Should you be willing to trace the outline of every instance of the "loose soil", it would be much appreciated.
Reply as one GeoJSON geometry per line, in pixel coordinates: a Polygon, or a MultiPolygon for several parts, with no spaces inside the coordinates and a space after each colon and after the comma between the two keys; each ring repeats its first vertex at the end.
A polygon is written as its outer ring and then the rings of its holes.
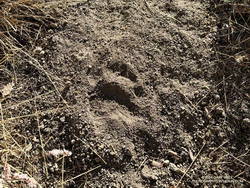
{"type": "MultiPolygon", "coordinates": [[[[49,29],[44,37],[31,47],[33,59],[23,56],[18,64],[6,66],[13,77],[7,71],[2,71],[5,80],[15,80],[15,87],[10,98],[3,102],[4,118],[10,118],[6,124],[18,132],[14,137],[18,142],[29,144],[29,148],[19,156],[27,162],[22,162],[22,171],[30,174],[44,187],[61,187],[63,180],[65,187],[175,187],[179,182],[182,187],[210,187],[214,186],[237,187],[249,186],[250,173],[249,140],[250,133],[249,100],[236,98],[226,95],[225,84],[230,77],[218,77],[218,60],[214,48],[218,31],[217,18],[208,1],[191,0],[88,0],[84,2],[72,2],[65,6],[61,5],[54,8],[54,13],[64,18],[64,23],[58,23],[56,29],[49,29]],[[72,152],[71,156],[58,160],[43,157],[44,152],[54,149],[66,149],[72,152]],[[229,117],[230,110],[237,113],[229,117]]],[[[15,159],[8,161],[13,167],[20,165],[20,159],[15,159]]]]}

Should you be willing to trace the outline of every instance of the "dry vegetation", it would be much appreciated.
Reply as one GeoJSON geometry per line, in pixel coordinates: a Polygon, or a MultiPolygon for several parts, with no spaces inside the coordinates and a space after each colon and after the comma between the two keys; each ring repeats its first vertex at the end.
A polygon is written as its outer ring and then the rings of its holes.
{"type": "MultiPolygon", "coordinates": [[[[234,125],[233,129],[240,134],[243,133],[249,132],[249,117],[242,119],[244,113],[241,109],[243,104],[247,104],[250,99],[249,90],[250,92],[250,2],[247,0],[240,1],[222,1],[215,5],[219,24],[218,41],[218,45],[216,46],[218,61],[219,59],[218,67],[218,71],[216,74],[216,78],[219,80],[223,80],[221,87],[221,92],[224,97],[224,106],[229,119],[234,125]]],[[[242,141],[247,137],[236,138],[242,141]]],[[[248,142],[250,140],[247,138],[248,142]]]]}
{"type": "MultiPolygon", "coordinates": [[[[22,54],[27,59],[27,54],[31,54],[29,50],[36,48],[36,42],[44,33],[44,27],[50,27],[53,22],[52,18],[42,10],[42,7],[48,8],[54,4],[44,5],[34,3],[32,0],[0,0],[0,78],[1,93],[0,102],[0,113],[1,117],[0,124],[0,158],[1,160],[0,167],[2,174],[2,179],[0,179],[0,186],[11,187],[15,187],[18,185],[25,187],[40,187],[39,181],[41,178],[36,176],[40,171],[36,165],[38,160],[27,154],[33,147],[27,143],[28,138],[21,134],[19,130],[12,126],[12,121],[20,117],[13,117],[8,113],[8,109],[3,109],[2,104],[9,96],[12,90],[15,75],[10,75],[5,69],[6,66],[12,66],[22,54]],[[8,114],[5,118],[4,114],[8,114]]],[[[250,6],[249,1],[242,1],[238,3],[228,0],[219,1],[214,5],[219,24],[219,30],[218,45],[216,46],[218,63],[218,70],[215,74],[216,80],[220,81],[217,86],[221,86],[220,94],[224,96],[224,108],[227,115],[227,121],[231,122],[231,128],[237,137],[231,137],[238,143],[238,147],[249,147],[249,134],[244,134],[250,131],[250,118],[241,118],[243,112],[241,110],[241,104],[250,100],[250,26],[250,6]],[[244,136],[239,138],[239,134],[244,136]],[[240,145],[244,142],[244,146],[240,145]]],[[[44,160],[44,166],[42,170],[46,173],[47,169],[46,163],[48,155],[45,153],[51,153],[56,152],[56,155],[60,155],[64,156],[60,160],[65,156],[69,155],[68,151],[57,150],[52,152],[46,152],[43,147],[43,140],[40,134],[40,143],[42,151],[40,160],[44,160]]],[[[63,173],[62,169],[62,180],[58,180],[60,185],[64,187],[63,173]]],[[[244,164],[241,159],[233,156],[238,163],[244,164]]],[[[32,66],[37,66],[38,69],[43,71],[40,65],[36,65],[32,64],[32,66]]],[[[26,117],[35,116],[38,114],[27,114],[26,117]]],[[[55,109],[49,109],[49,113],[55,109]]],[[[35,101],[33,98],[28,101],[35,101]]],[[[49,75],[46,76],[51,81],[49,75]]],[[[250,175],[245,175],[246,179],[250,175]]],[[[58,93],[57,88],[53,87],[58,93]]],[[[231,168],[230,165],[225,167],[231,168]]],[[[39,117],[36,121],[39,122],[39,117]]]]}
{"type": "Polygon", "coordinates": [[[34,169],[30,171],[34,171],[36,168],[32,161],[27,161],[26,152],[30,150],[30,145],[27,145],[25,136],[20,134],[13,125],[13,120],[18,117],[9,116],[7,117],[4,115],[5,111],[8,115],[8,109],[3,109],[2,105],[8,98],[13,89],[15,79],[15,75],[11,74],[6,68],[7,65],[13,67],[17,62],[19,57],[24,59],[24,54],[28,55],[30,50],[36,43],[43,33],[45,28],[51,23],[53,22],[51,17],[42,10],[42,4],[38,4],[38,1],[28,0],[1,0],[0,3],[0,86],[1,84],[0,93],[1,94],[0,101],[1,126],[0,128],[1,138],[0,145],[1,149],[0,153],[1,163],[1,169],[2,179],[0,179],[0,187],[15,187],[19,186],[28,187],[36,187],[40,185],[32,176],[32,174],[26,174],[29,172],[23,172],[23,166],[29,166],[28,169],[34,169]],[[11,166],[10,164],[15,164],[15,166],[11,166]]]}
{"type": "MultiPolygon", "coordinates": [[[[249,117],[250,99],[250,0],[219,0],[214,2],[214,10],[216,14],[218,23],[218,28],[217,43],[215,47],[216,51],[216,57],[218,61],[217,66],[217,70],[214,76],[220,95],[223,96],[223,105],[226,116],[225,121],[226,122],[225,129],[230,128],[229,139],[224,141],[222,145],[219,146],[225,155],[230,156],[225,160],[228,164],[220,166],[223,169],[234,169],[236,174],[235,177],[239,177],[239,179],[249,185],[249,180],[250,176],[249,171],[249,152],[250,138],[249,140],[250,132],[250,115],[249,117]],[[244,177],[240,177],[242,173],[244,177]],[[228,146],[227,143],[231,143],[228,146]],[[239,153],[245,153],[240,155],[239,153]],[[226,150],[231,152],[224,151],[226,150]]],[[[221,158],[225,158],[222,155],[221,158]]]]}
{"type": "Polygon", "coordinates": [[[38,39],[43,26],[47,24],[49,17],[44,15],[46,14],[41,10],[41,5],[37,4],[36,5],[36,1],[28,0],[0,0],[0,24],[1,22],[0,29],[0,63],[11,60],[14,55],[24,47],[33,43],[38,39]]]}

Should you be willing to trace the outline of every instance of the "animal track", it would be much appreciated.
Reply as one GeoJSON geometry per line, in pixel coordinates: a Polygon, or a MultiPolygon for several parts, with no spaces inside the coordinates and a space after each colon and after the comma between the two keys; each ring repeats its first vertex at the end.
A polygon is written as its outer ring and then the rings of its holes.
{"type": "Polygon", "coordinates": [[[96,95],[96,97],[106,100],[110,100],[114,101],[119,104],[127,107],[129,111],[134,112],[138,110],[138,106],[135,101],[135,95],[132,93],[131,88],[132,88],[134,84],[130,83],[127,83],[130,81],[121,77],[117,77],[116,80],[109,80],[111,81],[103,80],[99,81],[95,89],[96,95]]]}

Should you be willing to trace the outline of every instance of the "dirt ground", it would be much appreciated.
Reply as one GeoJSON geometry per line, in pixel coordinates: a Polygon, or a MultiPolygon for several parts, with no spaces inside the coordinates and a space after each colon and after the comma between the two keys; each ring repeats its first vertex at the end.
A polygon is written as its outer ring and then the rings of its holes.
{"type": "MultiPolygon", "coordinates": [[[[22,58],[14,67],[6,65],[8,71],[14,73],[15,77],[10,77],[8,72],[2,71],[2,82],[15,79],[15,85],[10,98],[2,103],[5,118],[11,118],[4,126],[13,126],[14,138],[20,143],[28,145],[19,156],[27,162],[21,162],[22,171],[31,175],[44,187],[116,187],[131,187],[135,188],[150,187],[250,187],[250,155],[249,151],[250,141],[250,102],[248,93],[243,96],[230,92],[234,86],[246,87],[250,80],[230,84],[231,74],[221,76],[218,64],[221,60],[216,54],[217,36],[219,32],[218,17],[211,9],[210,1],[194,0],[88,0],[84,2],[77,1],[55,7],[53,13],[65,18],[63,23],[57,23],[56,28],[48,29],[47,34],[37,41],[36,46],[31,46],[33,58],[22,58]],[[66,149],[72,152],[71,156],[58,159],[46,158],[43,153],[53,149],[66,149]]],[[[10,159],[9,163],[13,166],[21,165],[19,159],[10,159]]]]}

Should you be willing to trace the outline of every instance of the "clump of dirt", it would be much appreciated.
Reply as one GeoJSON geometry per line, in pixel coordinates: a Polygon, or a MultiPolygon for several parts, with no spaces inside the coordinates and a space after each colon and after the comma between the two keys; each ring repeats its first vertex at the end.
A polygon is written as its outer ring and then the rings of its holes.
{"type": "MultiPolygon", "coordinates": [[[[65,23],[60,30],[50,29],[46,37],[39,41],[39,54],[36,47],[31,65],[21,61],[16,70],[18,87],[12,92],[13,99],[3,101],[3,109],[9,109],[2,115],[6,119],[10,117],[21,135],[25,135],[25,139],[20,137],[18,141],[32,144],[32,149],[24,153],[27,159],[34,159],[31,164],[24,165],[22,171],[30,172],[45,187],[82,187],[169,187],[174,186],[195,187],[216,185],[222,183],[229,187],[234,185],[241,186],[247,185],[249,174],[249,140],[246,133],[232,131],[232,124],[225,108],[225,97],[220,83],[225,81],[216,75],[218,60],[214,48],[218,26],[216,18],[211,9],[211,3],[206,1],[178,0],[172,1],[160,0],[118,0],[74,2],[66,7],[61,6],[53,10],[66,18],[65,23]],[[72,152],[72,156],[57,160],[44,157],[44,152],[54,149],[66,149],[72,152]],[[243,138],[239,149],[239,143],[231,138],[243,138]]],[[[242,102],[244,112],[248,115],[249,107],[246,100],[242,102]]],[[[16,164],[13,159],[12,166],[16,164]]]]}

